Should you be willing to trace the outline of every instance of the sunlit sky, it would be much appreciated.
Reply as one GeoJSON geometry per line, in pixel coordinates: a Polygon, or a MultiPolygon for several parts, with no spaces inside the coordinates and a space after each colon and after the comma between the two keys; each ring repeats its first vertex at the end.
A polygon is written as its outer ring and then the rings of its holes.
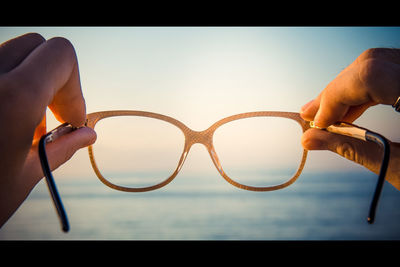
{"type": "MultiPolygon", "coordinates": [[[[353,61],[366,49],[374,47],[400,47],[400,27],[182,27],[9,27],[2,27],[0,31],[0,43],[27,32],[38,32],[47,39],[60,35],[70,40],[74,46],[78,57],[82,86],[88,112],[117,109],[145,110],[165,114],[176,118],[195,130],[204,130],[221,118],[242,112],[262,110],[299,111],[301,106],[313,98],[343,69],[353,61]]],[[[400,117],[390,106],[371,107],[356,123],[381,133],[394,141],[399,141],[398,128],[400,117]]],[[[312,152],[306,167],[311,168],[331,168],[336,165],[345,168],[356,168],[356,166],[326,152],[312,152]]],[[[77,169],[83,172],[91,172],[86,150],[78,153],[71,162],[62,167],[62,171],[67,173],[77,169]],[[75,168],[84,162],[85,168],[75,168]]],[[[203,167],[212,161],[195,163],[203,167]]],[[[49,120],[49,129],[58,124],[49,120]]],[[[195,159],[191,162],[200,161],[204,158],[195,159]]]]}

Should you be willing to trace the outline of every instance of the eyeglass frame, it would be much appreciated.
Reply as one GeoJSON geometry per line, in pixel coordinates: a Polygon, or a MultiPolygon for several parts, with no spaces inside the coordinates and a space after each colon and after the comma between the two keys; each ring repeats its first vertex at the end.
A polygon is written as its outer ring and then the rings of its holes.
{"type": "MultiPolygon", "coordinates": [[[[93,168],[98,178],[106,185],[116,190],[131,192],[144,192],[158,189],[168,184],[176,177],[183,165],[192,145],[197,143],[201,143],[206,147],[215,166],[223,178],[231,184],[239,188],[252,191],[270,191],[282,189],[294,183],[300,175],[305,165],[308,151],[303,149],[301,162],[294,176],[286,182],[276,186],[260,187],[249,186],[241,184],[231,179],[223,170],[213,145],[213,134],[217,128],[229,122],[241,119],[257,117],[277,117],[291,119],[295,121],[301,126],[303,133],[310,128],[314,128],[321,129],[312,122],[308,122],[302,119],[299,113],[278,111],[260,111],[243,113],[234,115],[221,119],[204,131],[194,131],[181,122],[171,117],[153,112],[130,110],[115,110],[113,111],[103,111],[87,114],[87,118],[85,126],[93,129],[98,121],[106,118],[118,116],[136,116],[147,117],[162,120],[172,124],[179,128],[183,133],[185,137],[185,145],[177,167],[172,175],[161,183],[153,186],[138,188],[132,188],[115,185],[103,177],[96,163],[93,152],[93,145],[88,146],[89,157],[93,168]]],[[[381,135],[359,126],[345,122],[340,122],[323,129],[327,131],[356,138],[361,140],[374,142],[380,145],[383,149],[384,153],[377,183],[371,203],[367,220],[370,225],[374,222],[377,205],[381,194],[387,170],[390,154],[390,141],[381,135]]],[[[38,148],[40,160],[47,184],[58,214],[64,232],[69,232],[69,226],[68,219],[51,172],[48,162],[45,147],[46,144],[55,140],[61,136],[76,129],[68,123],[64,123],[41,137],[38,148]]]]}
{"type": "Polygon", "coordinates": [[[92,145],[88,147],[89,155],[92,166],[99,179],[106,185],[117,190],[129,192],[144,192],[158,189],[170,183],[177,175],[181,169],[192,146],[197,143],[203,144],[206,147],[213,162],[218,171],[225,180],[236,187],[246,190],[255,191],[271,191],[281,189],[288,186],[296,181],[303,169],[306,161],[307,154],[307,150],[303,149],[301,160],[300,164],[295,174],[286,182],[280,185],[264,187],[256,187],[241,184],[231,179],[224,171],[213,145],[213,135],[217,128],[225,124],[236,120],[257,117],[276,117],[292,119],[300,124],[303,132],[310,128],[309,124],[302,119],[298,113],[290,112],[269,111],[251,112],[234,115],[225,118],[218,121],[204,131],[194,131],[181,122],[171,117],[153,112],[126,110],[117,110],[115,111],[109,111],[95,112],[87,115],[87,121],[86,126],[93,129],[98,121],[106,118],[118,116],[136,116],[145,117],[162,120],[172,124],[179,128],[184,135],[185,139],[184,148],[175,171],[164,181],[156,185],[138,188],[125,187],[116,185],[108,181],[101,173],[95,160],[92,145]]]}

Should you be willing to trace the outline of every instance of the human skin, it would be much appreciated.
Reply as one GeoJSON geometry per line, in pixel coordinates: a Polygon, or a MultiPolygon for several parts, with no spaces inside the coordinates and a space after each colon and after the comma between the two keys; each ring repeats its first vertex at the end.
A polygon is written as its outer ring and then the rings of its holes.
{"type": "MultiPolygon", "coordinates": [[[[40,164],[37,147],[39,139],[46,131],[45,122],[46,108],[49,107],[59,122],[69,122],[76,127],[84,126],[86,115],[86,109],[80,82],[78,64],[73,45],[65,38],[57,37],[46,41],[41,35],[34,33],[29,33],[10,40],[0,45],[0,122],[1,126],[0,151],[0,227],[5,223],[26,198],[34,187],[44,176],[40,164]]],[[[94,143],[96,139],[96,133],[88,127],[83,127],[66,135],[47,145],[46,149],[51,169],[55,169],[71,158],[74,153],[79,149],[94,143]]]]}
{"type": "MultiPolygon", "coordinates": [[[[300,114],[302,118],[308,121],[314,121],[318,127],[324,128],[338,121],[352,122],[361,116],[365,110],[372,106],[380,104],[393,105],[400,95],[400,49],[380,48],[373,48],[365,51],[352,63],[347,67],[333,80],[322,91],[317,97],[306,104],[301,109],[300,114]]],[[[329,150],[338,154],[367,168],[375,173],[379,173],[383,152],[381,148],[376,144],[316,129],[309,129],[302,135],[302,144],[305,149],[312,150],[329,150]]],[[[390,142],[391,154],[386,179],[400,191],[400,143],[390,142]]]]}

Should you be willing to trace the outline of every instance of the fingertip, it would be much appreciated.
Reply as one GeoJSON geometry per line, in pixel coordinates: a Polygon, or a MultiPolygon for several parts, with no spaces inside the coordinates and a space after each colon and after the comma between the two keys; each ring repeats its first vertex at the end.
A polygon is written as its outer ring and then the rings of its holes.
{"type": "Polygon", "coordinates": [[[88,146],[92,144],[96,141],[97,136],[95,131],[88,127],[81,127],[76,130],[57,138],[57,140],[46,145],[46,149],[50,164],[52,171],[67,161],[80,149],[88,146]]]}
{"type": "Polygon", "coordinates": [[[331,125],[338,121],[337,120],[336,118],[341,118],[341,113],[339,116],[339,110],[332,108],[330,104],[329,106],[326,101],[323,101],[315,115],[314,119],[314,123],[317,127],[322,128],[326,128],[331,125]]]}
{"type": "Polygon", "coordinates": [[[319,105],[316,100],[312,100],[308,102],[308,103],[301,107],[300,114],[300,115],[304,120],[309,121],[313,120],[316,113],[317,113],[319,106],[319,105]]]}
{"type": "Polygon", "coordinates": [[[314,118],[314,125],[320,128],[326,128],[335,123],[341,120],[342,117],[343,119],[343,115],[342,114],[338,112],[332,113],[333,112],[327,113],[329,112],[323,112],[322,108],[318,110],[318,111],[314,118]]]}
{"type": "Polygon", "coordinates": [[[314,115],[306,112],[305,111],[301,111],[300,113],[300,117],[306,121],[313,121],[314,119],[314,115]]]}
{"type": "Polygon", "coordinates": [[[329,126],[331,124],[327,124],[327,123],[323,116],[321,116],[321,112],[319,111],[318,111],[314,118],[314,123],[316,127],[321,128],[325,128],[329,126]]]}
{"type": "Polygon", "coordinates": [[[324,135],[324,132],[318,129],[309,129],[303,134],[301,139],[301,143],[304,149],[309,150],[321,150],[326,149],[326,139],[324,135]]]}
{"type": "Polygon", "coordinates": [[[97,134],[96,133],[92,128],[86,127],[80,127],[82,128],[78,128],[75,132],[75,134],[79,135],[79,140],[78,144],[80,148],[81,148],[94,144],[97,138],[97,134]]]}

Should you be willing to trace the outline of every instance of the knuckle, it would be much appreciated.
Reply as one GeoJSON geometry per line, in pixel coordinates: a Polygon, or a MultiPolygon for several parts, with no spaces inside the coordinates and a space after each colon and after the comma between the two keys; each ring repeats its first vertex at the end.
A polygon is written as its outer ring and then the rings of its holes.
{"type": "Polygon", "coordinates": [[[399,62],[400,56],[400,49],[396,48],[386,48],[380,47],[382,48],[377,47],[379,48],[370,48],[361,53],[359,57],[357,59],[358,63],[360,63],[366,60],[372,59],[387,60],[392,61],[399,62]]]}
{"type": "Polygon", "coordinates": [[[361,61],[367,60],[370,59],[377,58],[381,55],[382,55],[384,49],[380,48],[369,48],[360,54],[359,59],[361,61]]]}
{"type": "Polygon", "coordinates": [[[53,43],[57,45],[64,46],[72,46],[72,44],[67,38],[61,37],[54,37],[48,40],[49,43],[53,43]]]}
{"type": "Polygon", "coordinates": [[[54,46],[58,49],[64,52],[71,53],[74,57],[75,55],[75,50],[73,44],[67,39],[63,37],[54,37],[50,39],[47,42],[49,45],[54,46]]]}
{"type": "Polygon", "coordinates": [[[375,58],[372,58],[365,60],[360,64],[359,73],[359,77],[360,79],[368,89],[377,79],[380,75],[381,70],[382,68],[381,64],[381,60],[375,58]]]}
{"type": "Polygon", "coordinates": [[[336,147],[336,153],[347,159],[362,165],[363,161],[353,143],[345,142],[336,147]]]}
{"type": "Polygon", "coordinates": [[[41,44],[39,43],[44,43],[46,40],[43,36],[38,33],[34,32],[31,32],[26,34],[25,33],[24,37],[31,42],[41,44]]]}

